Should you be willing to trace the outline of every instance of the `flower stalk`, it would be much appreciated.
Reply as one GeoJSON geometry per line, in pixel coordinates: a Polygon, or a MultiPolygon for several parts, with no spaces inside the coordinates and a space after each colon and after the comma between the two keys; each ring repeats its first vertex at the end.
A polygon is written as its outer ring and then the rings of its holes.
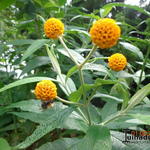
{"type": "Polygon", "coordinates": [[[149,43],[148,48],[145,59],[144,60],[142,67],[142,70],[140,75],[139,80],[136,91],[138,91],[141,83],[144,71],[147,61],[149,57],[150,51],[150,45],[149,43]]]}
{"type": "Polygon", "coordinates": [[[70,52],[63,39],[62,36],[59,36],[59,40],[65,49],[72,60],[77,66],[79,65],[75,58],[73,56],[70,52]]]}
{"type": "Polygon", "coordinates": [[[66,104],[71,104],[80,106],[84,106],[84,105],[80,103],[76,103],[74,102],[68,101],[59,97],[58,95],[56,98],[56,99],[66,104]]]}
{"type": "Polygon", "coordinates": [[[84,62],[79,65],[79,70],[83,69],[82,68],[88,61],[95,51],[96,51],[97,47],[95,44],[85,59],[84,62]]]}
{"type": "Polygon", "coordinates": [[[117,119],[124,114],[121,112],[117,113],[116,115],[109,119],[99,124],[100,125],[104,126],[105,125],[112,121],[113,121],[117,119]]]}
{"type": "Polygon", "coordinates": [[[85,109],[87,116],[89,125],[91,125],[91,121],[90,114],[88,107],[88,105],[86,105],[86,91],[84,87],[84,80],[83,73],[81,69],[79,69],[79,75],[82,89],[83,95],[83,100],[85,104],[84,107],[85,105],[85,109]]]}

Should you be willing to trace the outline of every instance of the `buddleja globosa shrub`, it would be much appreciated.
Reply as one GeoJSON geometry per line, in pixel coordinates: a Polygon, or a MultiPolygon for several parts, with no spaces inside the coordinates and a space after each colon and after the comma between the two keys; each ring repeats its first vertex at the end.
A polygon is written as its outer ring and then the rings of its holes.
{"type": "MultiPolygon", "coordinates": [[[[103,18],[109,13],[107,9],[114,6],[127,6],[122,4],[107,4],[102,10],[103,14],[101,18],[95,20],[91,26],[88,34],[91,40],[89,44],[92,47],[85,58],[76,51],[71,50],[67,45],[64,34],[65,32],[65,25],[61,20],[54,17],[44,21],[44,33],[47,38],[35,41],[23,55],[22,61],[29,57],[34,52],[42,46],[44,46],[52,65],[52,70],[57,74],[56,78],[46,77],[30,77],[19,80],[0,89],[0,92],[21,85],[34,82],[38,82],[33,92],[37,100],[29,100],[18,102],[6,107],[4,110],[25,120],[27,119],[38,124],[35,130],[26,139],[16,146],[12,147],[15,149],[24,149],[36,143],[39,148],[35,147],[39,150],[112,150],[110,149],[117,150],[134,148],[138,149],[142,148],[137,144],[125,143],[125,133],[120,130],[129,128],[135,130],[138,125],[144,124],[148,125],[150,124],[150,120],[147,109],[149,98],[147,97],[150,92],[150,84],[144,85],[146,86],[141,85],[143,74],[150,48],[149,39],[144,40],[135,38],[124,38],[120,35],[124,32],[120,27],[119,23],[115,20],[111,18],[103,18]],[[133,40],[138,40],[145,43],[148,52],[144,59],[142,70],[138,79],[136,78],[134,72],[130,73],[131,67],[128,57],[123,51],[128,46],[131,52],[135,48],[131,43],[125,42],[126,40],[130,42],[133,40]],[[66,75],[62,73],[61,63],[59,64],[60,53],[75,64],[68,71],[66,75]],[[134,93],[130,93],[130,84],[127,78],[134,78],[137,82],[137,91],[134,93]],[[93,76],[94,82],[90,84],[85,82],[85,70],[89,70],[93,76]],[[106,103],[101,104],[99,108],[94,105],[92,100],[96,98],[100,103],[102,100],[106,103]],[[76,85],[76,81],[73,80],[72,76],[78,76],[80,83],[79,87],[76,85]],[[99,55],[103,51],[108,51],[109,56],[99,55]],[[117,47],[118,51],[113,52],[112,49],[109,53],[109,48],[117,47]],[[21,111],[12,111],[12,108],[20,108],[21,111]],[[65,92],[62,98],[59,91],[65,92]],[[125,48],[119,46],[119,40],[125,48]],[[55,47],[56,42],[60,47],[55,47]],[[99,54],[97,58],[95,52],[99,54]],[[143,104],[140,103],[143,99],[143,104]],[[37,142],[41,140],[43,142],[37,142]]],[[[148,12],[138,7],[133,7],[133,8],[150,16],[148,12]]],[[[84,51],[88,51],[85,48],[84,51]]],[[[131,82],[136,82],[132,80],[131,82]]]]}

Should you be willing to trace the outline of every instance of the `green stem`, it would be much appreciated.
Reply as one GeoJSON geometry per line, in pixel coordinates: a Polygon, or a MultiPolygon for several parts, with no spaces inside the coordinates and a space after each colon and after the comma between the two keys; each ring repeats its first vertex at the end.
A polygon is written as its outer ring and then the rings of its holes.
{"type": "Polygon", "coordinates": [[[40,19],[44,24],[45,20],[42,16],[39,15],[39,14],[36,15],[38,19],[39,17],[40,19]]]}
{"type": "Polygon", "coordinates": [[[95,57],[97,58],[93,58],[87,61],[87,62],[91,63],[89,62],[94,62],[98,60],[104,60],[110,58],[108,57],[95,57]]]}
{"type": "Polygon", "coordinates": [[[89,122],[84,114],[80,108],[79,107],[77,108],[78,110],[81,114],[84,120],[88,123],[89,123],[89,122]]]}
{"type": "Polygon", "coordinates": [[[108,74],[106,73],[103,79],[103,80],[107,80],[106,79],[108,76],[108,74]]]}
{"type": "Polygon", "coordinates": [[[81,83],[83,95],[83,99],[86,107],[85,106],[85,110],[87,114],[89,125],[91,125],[91,121],[90,114],[88,107],[88,105],[86,105],[86,91],[84,87],[84,79],[83,74],[81,69],[79,69],[79,75],[81,83]]]}
{"type": "Polygon", "coordinates": [[[84,86],[85,82],[84,84],[84,79],[82,70],[79,69],[79,75],[82,89],[83,95],[83,99],[85,103],[86,100],[86,92],[84,86]]]}
{"type": "Polygon", "coordinates": [[[71,104],[80,106],[84,106],[84,105],[80,103],[76,103],[74,102],[68,101],[57,96],[56,99],[62,102],[67,104],[71,104]]]}
{"type": "Polygon", "coordinates": [[[97,48],[97,46],[95,44],[85,59],[84,62],[79,65],[79,69],[81,70],[85,63],[87,63],[90,58],[96,50],[97,48]]]}
{"type": "Polygon", "coordinates": [[[68,48],[64,42],[63,38],[60,36],[59,39],[61,43],[65,49],[72,60],[78,67],[79,64],[78,63],[70,52],[69,48],[68,48]]]}
{"type": "Polygon", "coordinates": [[[96,92],[98,87],[96,87],[93,91],[91,95],[89,97],[87,101],[87,105],[89,105],[89,104],[96,92]]]}
{"type": "Polygon", "coordinates": [[[114,116],[107,120],[99,124],[100,125],[105,125],[112,121],[113,121],[120,117],[124,115],[126,115],[126,113],[131,109],[126,109],[124,110],[123,110],[119,112],[114,116]]]}
{"type": "Polygon", "coordinates": [[[103,125],[103,126],[114,120],[115,120],[124,114],[121,113],[123,112],[120,112],[118,113],[113,117],[99,124],[99,125],[103,125]]]}
{"type": "Polygon", "coordinates": [[[89,110],[88,106],[89,102],[87,105],[86,98],[86,91],[84,87],[84,79],[82,71],[82,67],[86,64],[84,63],[87,63],[90,58],[93,54],[97,48],[97,47],[95,44],[85,59],[83,63],[80,64],[78,68],[79,72],[80,79],[83,93],[83,98],[86,108],[85,106],[85,111],[86,111],[89,123],[90,126],[91,124],[91,119],[89,110]]]}
{"type": "Polygon", "coordinates": [[[150,46],[149,44],[148,48],[144,61],[142,67],[142,69],[139,80],[136,91],[138,91],[141,83],[144,70],[149,56],[150,52],[150,46]]]}
{"type": "Polygon", "coordinates": [[[90,127],[92,124],[90,114],[90,112],[88,106],[85,108],[85,110],[87,114],[89,125],[90,127]]]}

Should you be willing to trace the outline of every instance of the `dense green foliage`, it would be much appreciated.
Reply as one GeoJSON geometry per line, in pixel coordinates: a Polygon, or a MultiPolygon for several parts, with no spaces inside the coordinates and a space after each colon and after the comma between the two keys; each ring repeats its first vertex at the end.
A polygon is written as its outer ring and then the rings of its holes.
{"type": "MultiPolygon", "coordinates": [[[[0,150],[21,149],[31,150],[35,149],[40,150],[112,150],[150,150],[150,143],[123,143],[124,135],[123,129],[128,129],[138,131],[150,131],[150,118],[149,114],[150,102],[150,85],[149,81],[150,75],[150,60],[149,56],[150,48],[150,5],[140,7],[125,4],[123,0],[113,2],[109,1],[91,0],[84,1],[80,0],[74,0],[70,1],[64,0],[1,0],[0,5],[0,95],[0,150]],[[81,73],[71,59],[63,46],[59,40],[53,40],[46,38],[43,29],[43,21],[51,17],[60,18],[65,26],[64,41],[68,47],[70,52],[74,57],[78,63],[82,63],[93,46],[88,32],[93,22],[99,18],[110,17],[116,20],[122,31],[121,36],[117,45],[109,49],[103,50],[97,49],[90,60],[84,66],[81,73]],[[57,86],[59,99],[55,100],[53,107],[45,109],[41,107],[42,103],[40,100],[36,100],[33,91],[37,82],[44,79],[51,80],[55,82],[57,86]],[[128,65],[124,71],[116,72],[109,69],[107,63],[107,58],[111,55],[118,52],[123,54],[127,57],[128,65]],[[80,82],[79,73],[81,77],[83,72],[84,83],[80,82]]],[[[145,0],[140,3],[144,4],[145,0]]]]}

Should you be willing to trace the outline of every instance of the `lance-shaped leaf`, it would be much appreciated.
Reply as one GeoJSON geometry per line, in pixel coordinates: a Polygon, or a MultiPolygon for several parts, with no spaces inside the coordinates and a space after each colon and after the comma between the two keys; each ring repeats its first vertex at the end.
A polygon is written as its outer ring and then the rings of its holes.
{"type": "Polygon", "coordinates": [[[126,107],[126,111],[131,109],[132,108],[136,105],[140,103],[146,96],[150,94],[150,83],[148,84],[141,89],[136,92],[132,97],[129,102],[129,104],[127,108],[126,107]]]}
{"type": "Polygon", "coordinates": [[[64,109],[63,109],[54,113],[55,114],[50,114],[51,116],[47,119],[49,120],[45,121],[39,125],[33,133],[33,134],[26,138],[23,142],[16,146],[17,149],[23,149],[29,146],[41,138],[48,133],[56,128],[61,128],[62,125],[66,118],[70,115],[73,110],[72,108],[66,108],[64,109]]]}
{"type": "Polygon", "coordinates": [[[22,75],[34,69],[43,65],[49,64],[50,62],[50,61],[49,57],[45,56],[40,56],[36,57],[27,63],[26,67],[23,69],[21,75],[22,75]]]}
{"type": "Polygon", "coordinates": [[[142,8],[141,8],[137,6],[130,5],[122,3],[109,3],[107,4],[103,7],[104,9],[109,8],[110,9],[112,7],[116,7],[114,6],[121,7],[126,7],[132,9],[133,9],[148,16],[150,16],[150,13],[142,8]]]}
{"type": "Polygon", "coordinates": [[[100,126],[92,125],[94,126],[90,126],[87,132],[87,133],[83,139],[81,139],[79,143],[77,143],[69,148],[68,150],[100,150],[98,149],[105,150],[111,150],[112,148],[112,146],[110,134],[109,130],[105,127],[104,126],[100,126]]]}
{"type": "Polygon", "coordinates": [[[50,40],[43,39],[39,39],[41,40],[37,40],[32,43],[28,48],[23,55],[23,56],[21,60],[22,61],[26,59],[27,58],[37,50],[41,48],[44,44],[45,44],[50,40]]]}
{"type": "Polygon", "coordinates": [[[16,81],[7,85],[0,89],[0,92],[2,92],[9,89],[17,86],[22,85],[29,83],[31,83],[43,80],[50,80],[55,82],[59,82],[58,81],[52,78],[44,77],[30,77],[32,78],[27,78],[16,81]]]}

